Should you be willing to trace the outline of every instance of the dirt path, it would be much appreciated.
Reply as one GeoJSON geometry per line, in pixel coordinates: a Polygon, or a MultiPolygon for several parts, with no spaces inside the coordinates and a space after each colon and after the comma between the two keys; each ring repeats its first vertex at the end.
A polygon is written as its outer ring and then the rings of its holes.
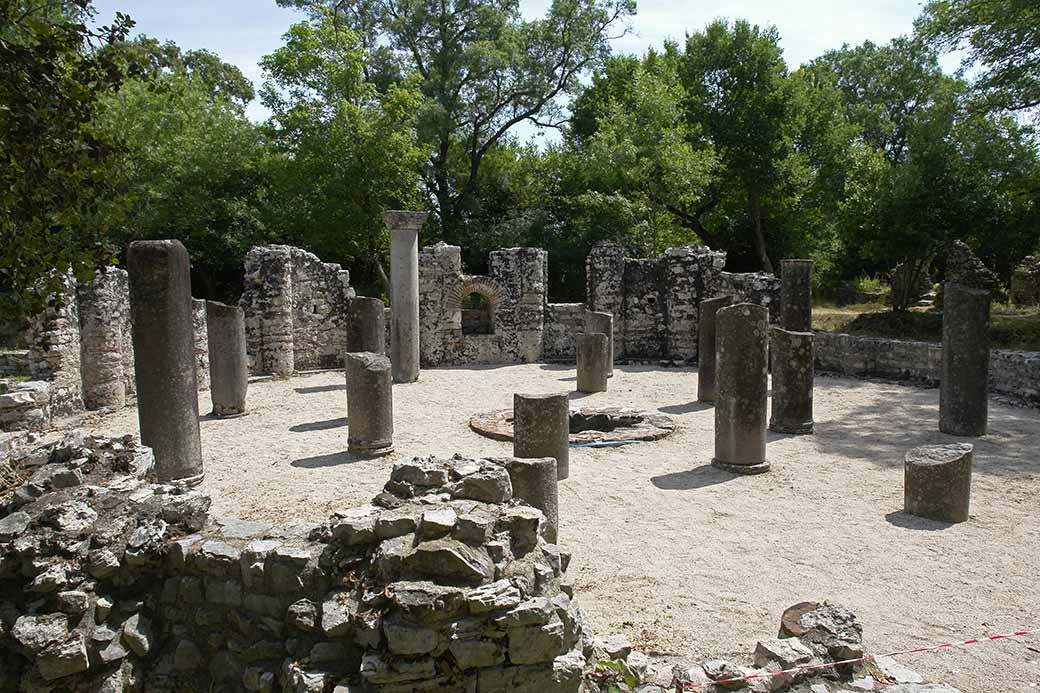
{"type": "MultiPolygon", "coordinates": [[[[771,436],[767,449],[774,471],[757,477],[734,477],[707,466],[713,451],[713,410],[694,402],[697,375],[691,370],[619,367],[608,391],[576,400],[584,405],[624,405],[658,410],[676,417],[682,428],[667,440],[612,449],[572,449],[570,479],[560,485],[561,538],[574,555],[571,569],[584,606],[600,631],[627,633],[642,650],[681,656],[734,655],[745,658],[758,639],[774,635],[782,609],[804,599],[828,599],[849,606],[863,621],[869,650],[879,651],[1040,625],[1040,412],[991,403],[991,434],[977,441],[971,521],[949,527],[902,515],[902,452],[911,446],[957,440],[936,431],[938,391],[820,377],[816,391],[816,436],[771,436]]],[[[238,419],[201,421],[207,476],[203,488],[214,496],[214,513],[280,521],[325,519],[331,510],[368,501],[385,482],[392,459],[353,462],[346,454],[345,405],[342,374],[329,372],[250,385],[250,415],[238,419]]],[[[512,392],[573,389],[573,369],[534,364],[502,368],[425,370],[419,383],[394,387],[397,456],[437,454],[510,454],[511,445],[476,436],[465,424],[472,413],[511,406],[512,392]]],[[[1028,689],[1040,679],[1040,638],[982,645],[907,659],[909,666],[970,693],[1028,689]]],[[[93,430],[116,434],[137,430],[135,409],[92,419],[93,430]]],[[[200,411],[209,411],[208,393],[202,393],[200,411]]]]}

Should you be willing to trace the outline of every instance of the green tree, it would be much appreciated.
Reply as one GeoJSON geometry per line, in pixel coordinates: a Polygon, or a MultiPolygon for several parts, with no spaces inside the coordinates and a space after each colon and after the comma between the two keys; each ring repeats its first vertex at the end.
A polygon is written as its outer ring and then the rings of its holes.
{"type": "Polygon", "coordinates": [[[262,64],[268,79],[260,91],[263,102],[273,113],[268,130],[278,158],[274,161],[271,224],[285,239],[304,245],[323,257],[356,264],[369,275],[357,278],[363,283],[377,280],[389,291],[381,260],[389,248],[382,212],[386,208],[413,207],[422,204],[418,178],[424,151],[417,145],[415,125],[422,98],[414,89],[392,85],[383,93],[365,79],[365,53],[357,34],[327,21],[321,24],[297,23],[285,36],[285,45],[263,59],[262,64]]]}
{"type": "Polygon", "coordinates": [[[687,96],[687,116],[692,126],[701,126],[713,145],[721,165],[719,183],[723,187],[736,186],[743,194],[755,252],[762,268],[769,273],[774,270],[769,256],[765,218],[768,212],[764,207],[781,182],[785,161],[792,153],[792,126],[796,117],[788,74],[778,43],[779,37],[775,27],[761,28],[740,20],[733,24],[720,20],[710,24],[707,28],[688,37],[680,74],[687,96]]]}
{"type": "Polygon", "coordinates": [[[402,74],[415,74],[425,101],[418,123],[420,140],[429,150],[424,170],[426,187],[436,204],[441,229],[446,239],[457,240],[477,190],[481,165],[490,151],[505,139],[512,128],[523,121],[555,128],[566,122],[563,98],[577,89],[579,76],[599,63],[609,53],[608,38],[622,20],[634,12],[634,0],[553,0],[543,18],[527,22],[521,16],[518,0],[369,0],[359,3],[336,0],[279,0],[280,4],[311,9],[317,21],[323,21],[324,11],[331,11],[335,22],[352,28],[370,46],[389,46],[402,74]]]}
{"type": "Polygon", "coordinates": [[[97,47],[122,42],[133,22],[119,13],[111,25],[94,30],[84,24],[91,16],[90,2],[30,2],[26,0],[0,0],[0,313],[13,318],[37,312],[58,285],[50,270],[71,271],[85,278],[114,255],[106,239],[106,232],[118,219],[122,209],[97,204],[107,195],[116,160],[113,143],[92,130],[90,125],[104,97],[118,89],[126,76],[126,66],[120,58],[97,47]]]}
{"type": "Polygon", "coordinates": [[[966,49],[962,64],[963,69],[980,68],[973,84],[989,106],[1001,109],[1015,110],[1036,109],[1040,104],[1040,6],[1033,0],[930,0],[916,24],[919,34],[941,49],[966,49]]]}
{"type": "Polygon", "coordinates": [[[245,118],[240,105],[229,95],[214,91],[204,78],[181,67],[177,72],[127,82],[118,93],[108,98],[95,123],[95,131],[121,144],[120,164],[108,205],[129,207],[124,220],[108,232],[112,241],[122,247],[136,239],[177,238],[184,243],[192,258],[192,279],[198,296],[231,300],[238,293],[243,254],[253,245],[271,237],[262,220],[270,185],[270,158],[258,127],[245,118]]]}

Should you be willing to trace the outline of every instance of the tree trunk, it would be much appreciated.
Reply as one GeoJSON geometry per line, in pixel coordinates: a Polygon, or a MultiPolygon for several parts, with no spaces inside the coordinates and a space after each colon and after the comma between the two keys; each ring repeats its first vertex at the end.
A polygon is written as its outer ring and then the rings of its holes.
{"type": "Polygon", "coordinates": [[[764,235],[762,220],[761,207],[757,193],[751,193],[750,196],[752,218],[754,226],[754,240],[755,248],[764,271],[771,274],[774,274],[774,267],[768,255],[764,235]]]}
{"type": "Polygon", "coordinates": [[[379,258],[376,255],[373,260],[377,275],[383,287],[387,297],[387,305],[391,307],[393,298],[392,295],[392,285],[386,274],[379,258]]]}

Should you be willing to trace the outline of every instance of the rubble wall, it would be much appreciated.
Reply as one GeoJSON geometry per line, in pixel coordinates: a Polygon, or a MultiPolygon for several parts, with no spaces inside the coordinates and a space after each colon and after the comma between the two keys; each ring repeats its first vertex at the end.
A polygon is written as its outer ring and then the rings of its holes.
{"type": "Polygon", "coordinates": [[[731,295],[735,296],[737,302],[746,302],[764,306],[769,310],[769,322],[778,325],[780,318],[782,280],[771,274],[762,272],[754,273],[737,273],[721,272],[719,279],[719,294],[731,295]]]}
{"type": "Polygon", "coordinates": [[[586,309],[585,304],[579,303],[550,303],[546,305],[543,339],[543,359],[547,361],[556,361],[573,362],[576,357],[575,335],[584,332],[586,309]]]}
{"type": "Polygon", "coordinates": [[[286,245],[269,245],[252,248],[246,256],[244,287],[239,303],[245,312],[248,351],[253,373],[289,376],[296,370],[342,367],[342,352],[346,338],[346,304],[354,294],[349,282],[349,273],[334,263],[323,263],[312,253],[286,245]]]}
{"type": "Polygon", "coordinates": [[[76,280],[69,272],[63,278],[62,287],[58,295],[53,297],[45,310],[31,319],[30,338],[30,368],[33,379],[51,383],[49,407],[51,416],[65,416],[83,408],[81,365],[81,352],[76,280]]]}
{"type": "Polygon", "coordinates": [[[129,438],[110,439],[71,434],[59,443],[19,455],[14,466],[25,482],[6,498],[0,513],[0,666],[4,672],[0,690],[175,691],[191,690],[330,691],[336,686],[386,692],[467,690],[576,693],[593,647],[566,573],[570,554],[547,540],[543,513],[514,498],[507,460],[419,458],[395,464],[385,490],[369,505],[337,512],[322,524],[285,526],[208,517],[210,499],[200,491],[146,481],[152,453],[129,438]]]}

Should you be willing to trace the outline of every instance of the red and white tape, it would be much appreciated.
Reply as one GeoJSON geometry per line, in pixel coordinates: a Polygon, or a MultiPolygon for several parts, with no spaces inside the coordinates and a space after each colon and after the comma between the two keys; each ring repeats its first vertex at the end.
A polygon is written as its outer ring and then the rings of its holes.
{"type": "Polygon", "coordinates": [[[682,684],[681,690],[690,691],[709,686],[776,677],[851,664],[861,663],[872,660],[878,657],[895,657],[912,654],[937,651],[955,647],[972,645],[987,642],[1034,635],[1040,633],[1040,629],[1031,629],[970,639],[957,642],[951,642],[891,652],[881,655],[867,655],[862,657],[819,664],[808,665],[772,672],[763,672],[755,673],[744,676],[699,683],[690,683],[682,684]]]}

